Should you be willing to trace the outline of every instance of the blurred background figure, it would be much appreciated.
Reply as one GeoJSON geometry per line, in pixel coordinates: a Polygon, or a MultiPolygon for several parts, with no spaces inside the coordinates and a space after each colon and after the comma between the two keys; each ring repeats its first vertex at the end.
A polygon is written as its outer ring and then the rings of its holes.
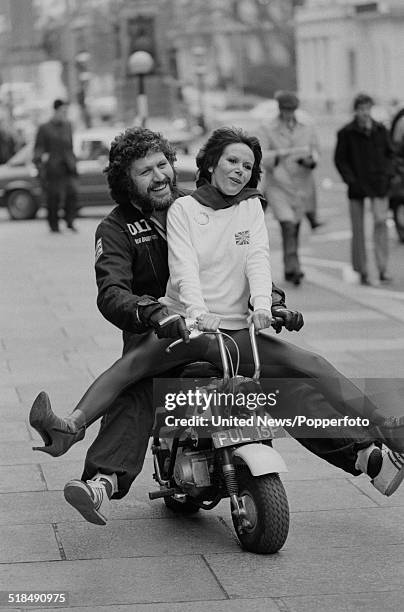
{"type": "Polygon", "coordinates": [[[67,113],[68,103],[57,98],[53,103],[54,112],[53,117],[47,122],[39,126],[35,141],[33,161],[38,170],[42,188],[46,197],[48,212],[48,221],[51,232],[59,232],[59,209],[62,202],[64,209],[64,214],[67,227],[73,231],[77,231],[74,225],[74,221],[77,210],[77,178],[76,159],[73,151],[72,130],[71,124],[67,119],[67,113]]]}
{"type": "Polygon", "coordinates": [[[6,163],[14,154],[17,150],[17,144],[12,132],[9,128],[6,120],[4,117],[0,117],[0,164],[6,163]]]}
{"type": "Polygon", "coordinates": [[[353,270],[360,274],[361,285],[371,285],[368,274],[364,221],[365,198],[369,198],[373,217],[374,226],[373,237],[376,263],[380,282],[390,282],[391,278],[387,275],[388,245],[387,219],[389,203],[387,198],[392,172],[392,151],[388,131],[384,125],[375,121],[371,116],[373,100],[369,95],[361,93],[356,96],[353,103],[354,119],[338,131],[334,158],[335,164],[343,180],[347,184],[352,230],[351,254],[353,270]]]}
{"type": "Polygon", "coordinates": [[[303,122],[295,114],[300,102],[293,92],[281,91],[275,95],[279,108],[279,116],[270,123],[262,125],[261,142],[264,154],[263,160],[266,171],[265,195],[281,228],[282,236],[284,269],[285,279],[299,285],[304,275],[301,269],[298,253],[299,231],[302,218],[307,214],[313,229],[320,225],[316,217],[316,188],[313,172],[318,160],[318,148],[317,139],[312,125],[303,122]]]}
{"type": "Polygon", "coordinates": [[[391,124],[390,135],[393,148],[393,176],[390,187],[390,207],[393,212],[400,241],[404,243],[404,221],[402,218],[402,212],[404,205],[404,108],[401,108],[394,116],[391,124]]]}

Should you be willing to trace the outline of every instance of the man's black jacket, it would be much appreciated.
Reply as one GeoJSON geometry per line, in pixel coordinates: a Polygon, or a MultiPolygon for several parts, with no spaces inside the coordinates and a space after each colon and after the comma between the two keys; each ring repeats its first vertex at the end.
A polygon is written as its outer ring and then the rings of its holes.
{"type": "MultiPolygon", "coordinates": [[[[127,206],[117,206],[102,220],[97,229],[95,251],[96,260],[95,267],[98,290],[97,306],[104,317],[124,332],[124,342],[125,346],[133,334],[141,334],[149,330],[137,317],[137,303],[142,297],[149,296],[156,298],[164,296],[169,275],[167,245],[164,230],[153,219],[146,216],[129,202],[127,206]]],[[[273,285],[272,299],[274,305],[285,305],[285,293],[273,285]]],[[[182,196],[183,192],[178,192],[177,197],[182,196]]]]}
{"type": "Polygon", "coordinates": [[[387,130],[383,125],[372,120],[371,128],[368,132],[361,128],[355,119],[338,132],[334,158],[335,164],[343,180],[348,186],[348,198],[353,199],[362,199],[366,197],[386,197],[392,173],[392,160],[393,154],[387,130]]]}

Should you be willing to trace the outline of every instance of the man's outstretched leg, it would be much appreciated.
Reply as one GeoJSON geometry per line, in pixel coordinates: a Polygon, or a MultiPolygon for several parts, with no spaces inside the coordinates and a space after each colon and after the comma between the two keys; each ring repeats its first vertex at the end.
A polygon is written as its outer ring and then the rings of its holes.
{"type": "Polygon", "coordinates": [[[120,499],[128,493],[130,486],[142,469],[152,429],[154,417],[152,405],[153,379],[146,379],[125,390],[114,403],[103,418],[98,436],[88,450],[82,480],[75,479],[68,482],[64,489],[65,498],[87,521],[105,526],[110,512],[110,498],[120,499]]]}
{"type": "MultiPolygon", "coordinates": [[[[381,443],[374,438],[365,427],[335,427],[324,430],[315,430],[306,426],[286,428],[293,437],[308,450],[325,461],[355,476],[366,474],[371,480],[372,485],[383,495],[390,496],[397,490],[404,478],[404,456],[383,447],[381,443]]],[[[337,419],[341,416],[319,391],[313,388],[309,381],[289,380],[289,384],[283,389],[276,407],[271,409],[271,415],[276,418],[293,418],[297,414],[313,419],[337,419]]],[[[271,381],[263,381],[263,389],[266,390],[266,382],[270,385],[269,389],[273,387],[271,381]]]]}

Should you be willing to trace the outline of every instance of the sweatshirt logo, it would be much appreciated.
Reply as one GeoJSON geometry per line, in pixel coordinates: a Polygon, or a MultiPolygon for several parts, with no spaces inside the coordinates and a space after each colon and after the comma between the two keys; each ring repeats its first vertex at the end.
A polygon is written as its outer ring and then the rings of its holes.
{"type": "Polygon", "coordinates": [[[235,239],[236,245],[246,245],[250,244],[250,234],[249,230],[245,230],[235,234],[235,239]]]}

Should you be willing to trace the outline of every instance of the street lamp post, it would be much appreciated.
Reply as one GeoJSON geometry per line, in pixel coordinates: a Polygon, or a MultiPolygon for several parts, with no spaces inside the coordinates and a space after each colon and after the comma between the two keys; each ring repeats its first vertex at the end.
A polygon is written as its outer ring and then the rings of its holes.
{"type": "Polygon", "coordinates": [[[84,51],[76,55],[75,59],[77,72],[78,85],[77,100],[81,110],[82,118],[86,128],[91,128],[91,117],[88,110],[86,98],[88,85],[92,76],[88,69],[88,65],[90,61],[91,57],[90,53],[84,51]]]}
{"type": "Polygon", "coordinates": [[[198,46],[193,48],[193,52],[195,60],[195,72],[197,79],[198,101],[198,113],[197,122],[203,133],[206,132],[205,105],[205,86],[206,64],[206,47],[198,46]]]}
{"type": "Polygon", "coordinates": [[[130,55],[128,62],[128,69],[130,75],[138,77],[138,87],[137,106],[138,116],[140,120],[140,125],[145,128],[148,115],[148,105],[145,87],[145,77],[153,71],[154,64],[154,60],[150,53],[143,51],[137,51],[130,55]]]}

